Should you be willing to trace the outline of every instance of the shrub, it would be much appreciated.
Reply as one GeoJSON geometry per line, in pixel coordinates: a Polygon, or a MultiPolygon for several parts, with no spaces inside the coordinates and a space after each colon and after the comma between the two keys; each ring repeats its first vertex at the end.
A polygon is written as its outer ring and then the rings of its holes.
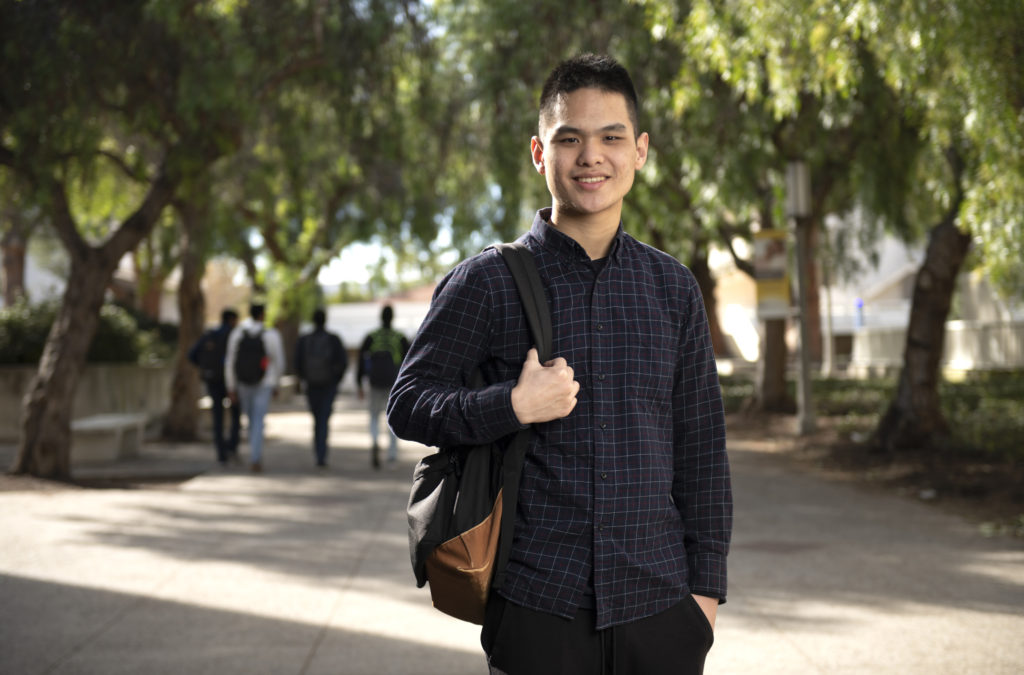
{"type": "MultiPolygon", "coordinates": [[[[108,304],[102,307],[97,331],[86,357],[88,363],[121,363],[158,362],[166,359],[173,349],[162,341],[156,331],[140,331],[137,321],[125,309],[108,304]]],[[[24,301],[0,311],[0,364],[37,364],[42,354],[45,343],[59,306],[57,300],[31,305],[24,301]]]]}

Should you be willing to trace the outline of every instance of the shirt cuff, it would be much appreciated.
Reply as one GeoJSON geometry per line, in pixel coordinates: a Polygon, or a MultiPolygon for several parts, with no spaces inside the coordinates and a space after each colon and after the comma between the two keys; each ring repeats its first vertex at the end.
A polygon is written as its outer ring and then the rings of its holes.
{"type": "Polygon", "coordinates": [[[726,565],[726,556],[714,553],[701,553],[688,556],[689,576],[689,589],[692,594],[715,598],[723,605],[726,601],[727,582],[726,565]]]}
{"type": "Polygon", "coordinates": [[[516,382],[507,382],[492,386],[480,391],[479,407],[481,424],[486,430],[485,437],[497,439],[527,428],[528,425],[521,424],[516,416],[511,403],[511,391],[516,382]]]}

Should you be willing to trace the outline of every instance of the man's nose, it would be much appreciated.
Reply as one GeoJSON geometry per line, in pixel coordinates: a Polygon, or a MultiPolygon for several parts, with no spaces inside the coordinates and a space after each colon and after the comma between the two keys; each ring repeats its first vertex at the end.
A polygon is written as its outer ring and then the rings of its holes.
{"type": "Polygon", "coordinates": [[[603,162],[603,151],[599,142],[592,140],[586,140],[581,143],[580,151],[577,160],[577,164],[581,166],[592,166],[603,162]]]}

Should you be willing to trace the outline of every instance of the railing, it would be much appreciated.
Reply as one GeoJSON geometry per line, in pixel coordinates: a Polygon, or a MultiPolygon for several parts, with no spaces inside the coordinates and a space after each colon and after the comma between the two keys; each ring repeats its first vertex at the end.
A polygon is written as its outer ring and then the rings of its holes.
{"type": "MultiPolygon", "coordinates": [[[[1024,321],[998,322],[951,321],[946,324],[944,352],[942,362],[943,368],[960,371],[1024,369],[1024,321]]],[[[893,371],[902,368],[906,337],[906,328],[863,328],[854,333],[850,369],[856,373],[867,373],[893,371]]]]}

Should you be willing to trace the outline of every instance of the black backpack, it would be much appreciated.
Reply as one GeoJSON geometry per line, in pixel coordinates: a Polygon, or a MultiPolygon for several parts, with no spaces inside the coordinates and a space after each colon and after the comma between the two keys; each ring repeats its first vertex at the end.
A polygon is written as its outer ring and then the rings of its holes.
{"type": "MultiPolygon", "coordinates": [[[[416,468],[407,508],[411,562],[418,587],[428,583],[435,608],[456,618],[482,625],[489,590],[502,586],[512,543],[521,473],[533,428],[529,427],[497,442],[481,446],[445,447],[421,460],[416,468]]],[[[552,321],[543,285],[529,249],[518,243],[497,245],[516,282],[528,326],[542,364],[551,357],[552,321]]],[[[473,388],[485,387],[484,378],[477,367],[470,380],[473,388]]]]}
{"type": "Polygon", "coordinates": [[[366,359],[366,368],[371,386],[376,388],[390,389],[396,380],[403,357],[403,336],[397,331],[387,328],[380,328],[370,335],[369,353],[366,359]]]}
{"type": "Polygon", "coordinates": [[[303,344],[303,371],[302,375],[308,384],[316,386],[328,385],[340,379],[338,371],[338,357],[335,353],[334,336],[324,331],[316,331],[305,337],[303,344]]]}
{"type": "Polygon", "coordinates": [[[241,339],[238,344],[235,362],[235,373],[238,381],[243,384],[255,385],[260,383],[266,371],[267,359],[263,338],[263,331],[253,334],[243,330],[241,339]]]}
{"type": "Polygon", "coordinates": [[[227,341],[229,334],[229,330],[211,330],[203,337],[198,350],[196,361],[199,368],[201,378],[205,381],[222,381],[224,377],[224,365],[227,341]]]}

